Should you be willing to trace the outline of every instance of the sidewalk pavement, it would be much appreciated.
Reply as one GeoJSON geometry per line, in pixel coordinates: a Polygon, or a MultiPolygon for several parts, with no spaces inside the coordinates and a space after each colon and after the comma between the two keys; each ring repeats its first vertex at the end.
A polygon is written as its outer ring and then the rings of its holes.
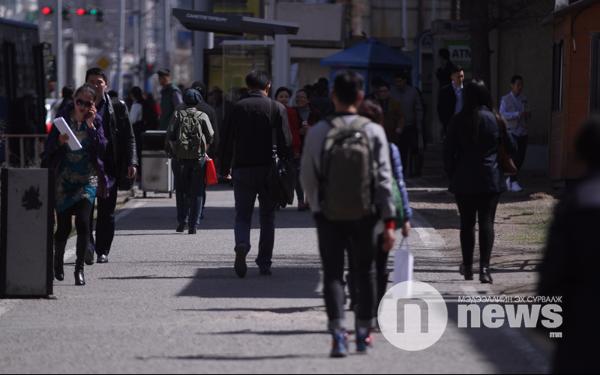
{"type": "MultiPolygon", "coordinates": [[[[326,332],[326,318],[321,294],[320,267],[315,229],[310,215],[291,208],[278,212],[273,277],[259,277],[257,268],[251,263],[247,278],[240,281],[233,271],[233,199],[231,190],[220,188],[209,192],[205,222],[196,236],[175,233],[175,202],[158,196],[129,200],[118,215],[118,230],[109,264],[86,267],[87,287],[74,287],[72,272],[73,250],[67,266],[65,281],[55,284],[56,300],[0,300],[0,372],[55,373],[140,373],[203,373],[212,372],[259,373],[342,372],[365,373],[422,373],[543,372],[548,370],[548,353],[527,335],[518,330],[459,329],[454,321],[437,345],[421,352],[404,352],[388,344],[380,334],[375,335],[375,348],[368,356],[352,355],[344,360],[329,360],[330,339],[326,332]]],[[[416,228],[410,239],[416,258],[416,278],[432,284],[447,296],[491,292],[478,283],[461,281],[457,271],[459,252],[427,219],[432,216],[417,207],[416,228]]],[[[254,247],[249,258],[256,253],[258,231],[252,230],[254,247]]],[[[498,285],[510,279],[511,275],[498,274],[498,285]]],[[[75,248],[73,238],[67,248],[75,248]]]]}

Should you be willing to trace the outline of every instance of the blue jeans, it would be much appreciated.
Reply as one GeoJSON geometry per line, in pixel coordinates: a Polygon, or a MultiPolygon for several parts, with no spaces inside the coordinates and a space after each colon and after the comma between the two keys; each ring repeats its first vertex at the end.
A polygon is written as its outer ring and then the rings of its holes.
{"type": "Polygon", "coordinates": [[[236,252],[242,251],[248,253],[251,248],[250,236],[252,216],[257,196],[259,201],[260,211],[260,225],[261,229],[260,233],[259,250],[256,260],[256,264],[262,268],[269,268],[272,263],[272,257],[274,244],[275,230],[275,213],[277,204],[269,196],[266,188],[267,184],[267,177],[271,166],[259,167],[237,168],[232,171],[234,190],[236,216],[235,221],[235,232],[236,252]]]}
{"type": "Polygon", "coordinates": [[[177,217],[178,223],[181,225],[189,224],[190,228],[197,224],[199,216],[203,206],[203,199],[205,192],[205,158],[198,160],[173,160],[173,170],[175,178],[177,217]]]}

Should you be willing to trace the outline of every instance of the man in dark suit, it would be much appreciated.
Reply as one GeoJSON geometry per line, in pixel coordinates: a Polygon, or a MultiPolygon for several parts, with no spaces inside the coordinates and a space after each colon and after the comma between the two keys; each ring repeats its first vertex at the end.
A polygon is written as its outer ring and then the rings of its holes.
{"type": "Polygon", "coordinates": [[[463,107],[463,86],[465,77],[463,68],[460,66],[453,66],[452,69],[451,80],[452,82],[441,89],[438,96],[438,107],[437,107],[439,119],[443,126],[443,134],[445,136],[449,123],[453,116],[461,111],[463,107]]]}

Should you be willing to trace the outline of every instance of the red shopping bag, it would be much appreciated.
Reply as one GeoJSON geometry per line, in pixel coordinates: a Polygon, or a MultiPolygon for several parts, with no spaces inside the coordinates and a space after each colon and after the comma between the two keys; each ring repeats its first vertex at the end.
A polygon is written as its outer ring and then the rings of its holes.
{"type": "Polygon", "coordinates": [[[215,164],[213,159],[209,158],[207,158],[206,163],[206,168],[205,181],[207,186],[210,186],[218,184],[218,179],[215,164]]]}

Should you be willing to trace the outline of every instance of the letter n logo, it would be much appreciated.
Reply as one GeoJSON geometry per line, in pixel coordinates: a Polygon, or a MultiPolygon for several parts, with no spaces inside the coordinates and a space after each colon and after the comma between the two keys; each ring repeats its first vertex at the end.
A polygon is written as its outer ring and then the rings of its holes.
{"type": "Polygon", "coordinates": [[[399,299],[397,302],[397,333],[402,334],[406,333],[406,324],[407,320],[410,322],[419,322],[419,327],[422,334],[429,334],[429,308],[427,303],[421,299],[399,299]],[[408,306],[416,306],[419,312],[420,316],[414,316],[414,309],[407,309],[408,306]]]}

